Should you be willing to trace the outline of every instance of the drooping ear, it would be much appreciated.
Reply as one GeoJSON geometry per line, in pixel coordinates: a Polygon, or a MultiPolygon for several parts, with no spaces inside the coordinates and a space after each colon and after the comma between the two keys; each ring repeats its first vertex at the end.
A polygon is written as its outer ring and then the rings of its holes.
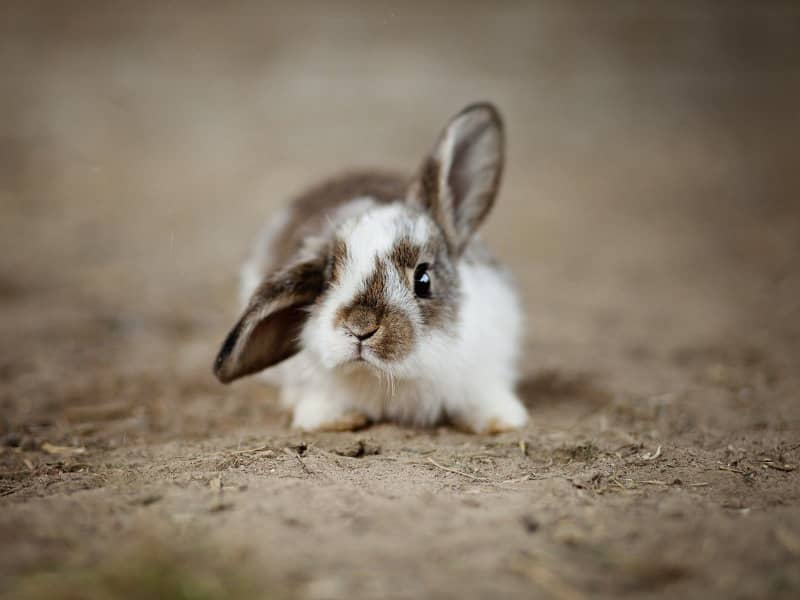
{"type": "Polygon", "coordinates": [[[313,260],[297,263],[268,277],[255,291],[241,317],[226,338],[214,362],[214,373],[221,382],[228,383],[238,378],[255,373],[290,357],[299,351],[298,337],[308,316],[307,307],[312,304],[324,288],[324,261],[313,260]]]}
{"type": "Polygon", "coordinates": [[[409,201],[421,206],[430,212],[445,233],[452,252],[460,253],[473,234],[487,216],[493,205],[502,174],[504,159],[504,136],[502,120],[496,108],[491,103],[478,103],[469,106],[452,118],[440,136],[433,150],[424,162],[418,175],[409,192],[409,201]]]}

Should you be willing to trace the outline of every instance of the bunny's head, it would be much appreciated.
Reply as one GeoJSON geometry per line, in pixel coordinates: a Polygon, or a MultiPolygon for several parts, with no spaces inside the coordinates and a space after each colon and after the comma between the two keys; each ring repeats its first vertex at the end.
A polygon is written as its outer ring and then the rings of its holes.
{"type": "MultiPolygon", "coordinates": [[[[504,145],[502,121],[492,104],[472,104],[450,120],[403,196],[387,204],[372,203],[369,208],[337,221],[324,234],[309,236],[291,263],[267,276],[252,296],[242,316],[225,341],[215,363],[215,373],[223,383],[270,367],[303,349],[315,358],[321,368],[338,370],[365,365],[398,377],[412,377],[432,369],[459,331],[459,313],[465,283],[458,274],[460,261],[470,260],[468,246],[473,234],[491,210],[501,177],[504,145]]],[[[354,202],[370,202],[355,197],[354,202]]]]}

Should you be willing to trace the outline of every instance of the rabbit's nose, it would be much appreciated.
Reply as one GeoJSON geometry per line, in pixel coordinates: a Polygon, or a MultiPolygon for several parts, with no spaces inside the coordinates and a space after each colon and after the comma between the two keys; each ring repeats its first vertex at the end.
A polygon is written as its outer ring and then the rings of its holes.
{"type": "Polygon", "coordinates": [[[376,325],[367,329],[353,329],[351,326],[346,329],[355,336],[361,342],[368,339],[372,337],[377,330],[378,332],[378,326],[376,325]]]}
{"type": "Polygon", "coordinates": [[[360,341],[364,341],[374,335],[380,327],[380,322],[376,315],[370,311],[354,310],[349,316],[344,325],[346,330],[360,341]]]}

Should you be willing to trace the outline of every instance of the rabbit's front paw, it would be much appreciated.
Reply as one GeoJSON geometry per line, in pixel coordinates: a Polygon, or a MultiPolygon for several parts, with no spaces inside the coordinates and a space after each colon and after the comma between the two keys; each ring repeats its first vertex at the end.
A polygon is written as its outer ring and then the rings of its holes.
{"type": "Polygon", "coordinates": [[[366,427],[370,421],[366,416],[343,405],[334,399],[311,392],[300,400],[293,410],[292,427],[304,431],[354,431],[366,427]]]}
{"type": "Polygon", "coordinates": [[[520,429],[526,425],[529,417],[526,409],[516,395],[509,391],[504,390],[499,392],[495,391],[483,397],[474,414],[466,414],[458,420],[460,425],[475,433],[484,434],[496,434],[520,429]]]}
{"type": "Polygon", "coordinates": [[[370,423],[369,418],[363,414],[354,412],[343,415],[334,420],[320,424],[316,429],[318,431],[334,431],[338,432],[351,431],[356,431],[367,427],[370,423]]]}

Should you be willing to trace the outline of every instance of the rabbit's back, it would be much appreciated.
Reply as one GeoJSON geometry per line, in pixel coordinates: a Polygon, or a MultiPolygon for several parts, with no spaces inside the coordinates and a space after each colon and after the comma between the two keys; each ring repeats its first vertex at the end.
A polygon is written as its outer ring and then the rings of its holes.
{"type": "Polygon", "coordinates": [[[394,173],[375,171],[354,171],[325,180],[296,197],[285,209],[270,222],[258,241],[255,254],[258,260],[261,278],[275,269],[285,265],[298,253],[309,238],[323,236],[332,224],[377,204],[385,204],[402,200],[405,196],[408,185],[408,178],[394,173]]]}

